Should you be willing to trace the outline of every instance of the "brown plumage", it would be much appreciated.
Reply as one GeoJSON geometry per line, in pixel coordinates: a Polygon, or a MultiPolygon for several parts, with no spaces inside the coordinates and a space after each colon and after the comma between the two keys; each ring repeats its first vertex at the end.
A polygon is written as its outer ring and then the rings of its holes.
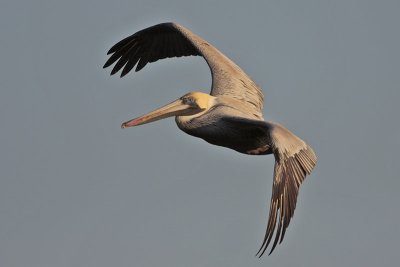
{"type": "Polygon", "coordinates": [[[206,61],[211,71],[212,77],[212,86],[210,94],[195,92],[189,93],[167,105],[140,117],[133,119],[122,124],[122,128],[135,126],[151,122],[175,115],[178,127],[185,132],[193,136],[201,138],[212,144],[229,148],[245,154],[254,155],[274,154],[275,158],[274,177],[269,216],[265,237],[257,255],[262,256],[273,239],[272,247],[270,253],[275,249],[276,245],[282,241],[295,209],[299,188],[306,176],[310,174],[316,164],[316,156],[312,149],[302,140],[282,126],[276,123],[264,121],[262,114],[263,100],[263,95],[260,88],[232,61],[209,43],[182,26],[175,23],[163,23],[142,30],[124,39],[113,46],[107,53],[111,55],[105,64],[104,68],[116,63],[111,72],[112,75],[122,69],[121,78],[136,66],[135,72],[141,70],[147,63],[154,62],[160,59],[185,56],[202,56],[206,61]]]}

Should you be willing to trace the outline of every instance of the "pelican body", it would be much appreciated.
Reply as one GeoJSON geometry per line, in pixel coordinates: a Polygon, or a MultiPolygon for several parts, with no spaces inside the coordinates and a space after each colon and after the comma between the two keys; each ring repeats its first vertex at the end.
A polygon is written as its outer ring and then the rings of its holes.
{"type": "Polygon", "coordinates": [[[191,92],[164,106],[144,115],[123,123],[122,128],[137,126],[174,116],[178,127],[187,134],[203,139],[211,144],[228,148],[244,154],[255,155],[273,154],[275,158],[274,177],[268,222],[264,239],[257,254],[260,258],[274,239],[270,253],[275,249],[276,245],[282,241],[295,209],[299,188],[306,176],[310,174],[316,164],[316,156],[313,150],[302,140],[280,124],[264,120],[262,115],[263,97],[261,90],[252,79],[231,60],[210,44],[181,25],[174,23],[163,23],[142,30],[122,40],[113,46],[107,54],[112,54],[105,64],[104,68],[116,63],[111,72],[112,75],[122,69],[121,77],[125,76],[136,65],[136,71],[141,70],[146,64],[165,58],[187,56],[202,56],[210,68],[212,76],[212,86],[210,94],[199,92],[191,92]]]}

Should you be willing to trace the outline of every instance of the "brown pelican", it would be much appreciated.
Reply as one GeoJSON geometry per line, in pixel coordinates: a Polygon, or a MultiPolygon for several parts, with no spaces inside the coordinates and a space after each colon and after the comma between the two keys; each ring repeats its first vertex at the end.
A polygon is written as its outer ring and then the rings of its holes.
{"type": "Polygon", "coordinates": [[[201,138],[212,144],[229,148],[245,154],[254,155],[260,155],[273,154],[275,158],[274,177],[268,222],[264,239],[257,255],[261,258],[274,236],[270,255],[279,241],[281,244],[295,209],[299,188],[306,176],[310,174],[316,164],[316,156],[311,147],[283,126],[274,122],[264,121],[262,114],[263,100],[263,94],[255,82],[232,61],[209,43],[177,23],[163,23],[139,31],[115,44],[107,53],[111,55],[105,64],[104,69],[116,62],[111,72],[111,76],[122,69],[121,78],[125,75],[137,64],[135,71],[139,71],[148,63],[166,58],[186,56],[202,56],[209,66],[212,76],[212,86],[210,94],[199,92],[190,92],[169,104],[147,114],[123,123],[122,128],[136,126],[169,117],[174,116],[178,127],[187,134],[201,138]]]}

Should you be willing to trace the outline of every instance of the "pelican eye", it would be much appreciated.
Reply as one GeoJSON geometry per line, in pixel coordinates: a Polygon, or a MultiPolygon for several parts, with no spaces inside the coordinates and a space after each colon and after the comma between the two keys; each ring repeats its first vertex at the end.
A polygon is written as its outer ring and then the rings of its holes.
{"type": "Polygon", "coordinates": [[[184,104],[189,104],[187,105],[195,104],[196,102],[196,101],[193,97],[189,96],[184,96],[186,97],[182,97],[182,100],[184,104]]]}

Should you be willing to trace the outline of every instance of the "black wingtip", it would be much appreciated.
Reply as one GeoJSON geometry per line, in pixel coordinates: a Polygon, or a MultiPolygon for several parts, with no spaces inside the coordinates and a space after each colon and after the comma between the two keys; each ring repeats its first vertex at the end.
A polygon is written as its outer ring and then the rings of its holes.
{"type": "Polygon", "coordinates": [[[117,68],[113,68],[113,69],[110,74],[111,75],[113,75],[118,72],[119,69],[117,68]]]}
{"type": "Polygon", "coordinates": [[[125,41],[126,38],[122,40],[121,41],[114,45],[107,51],[107,55],[109,55],[117,51],[117,48],[119,44],[123,41],[125,41]]]}
{"type": "Polygon", "coordinates": [[[261,258],[264,254],[267,247],[268,246],[264,246],[265,244],[264,242],[258,251],[255,256],[259,258],[261,258]]]}
{"type": "Polygon", "coordinates": [[[106,68],[112,65],[118,58],[115,58],[115,56],[113,57],[112,55],[105,63],[103,67],[104,68],[106,68]]]}
{"type": "Polygon", "coordinates": [[[272,251],[274,251],[275,248],[272,248],[270,252],[269,251],[268,256],[271,255],[272,251]]]}
{"type": "MultiPolygon", "coordinates": [[[[268,246],[262,246],[256,254],[255,256],[259,258],[260,258],[264,255],[266,250],[268,246]]],[[[268,254],[268,256],[270,256],[274,250],[275,248],[274,246],[268,254]]]]}
{"type": "Polygon", "coordinates": [[[261,248],[259,252],[257,254],[258,258],[261,258],[264,254],[266,250],[267,247],[262,248],[264,249],[261,248]]]}

